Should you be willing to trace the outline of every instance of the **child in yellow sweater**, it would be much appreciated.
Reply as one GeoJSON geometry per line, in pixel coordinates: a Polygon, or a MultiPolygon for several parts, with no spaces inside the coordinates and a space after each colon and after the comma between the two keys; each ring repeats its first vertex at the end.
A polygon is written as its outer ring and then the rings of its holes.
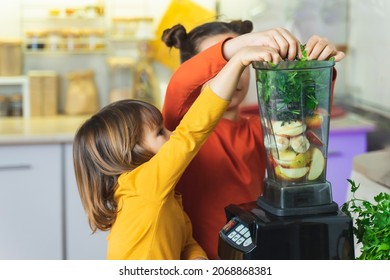
{"type": "Polygon", "coordinates": [[[138,100],[122,100],[108,105],[95,114],[80,127],[74,139],[73,152],[76,179],[82,203],[87,214],[92,231],[101,230],[109,230],[107,259],[207,259],[205,252],[193,238],[191,224],[182,207],[181,196],[175,192],[175,186],[183,172],[217,124],[228,106],[242,72],[253,61],[266,61],[277,63],[282,60],[280,53],[286,51],[283,47],[275,48],[260,46],[244,47],[235,54],[215,77],[204,88],[202,92],[186,114],[175,131],[171,132],[164,127],[161,112],[152,105],[138,100]]]}

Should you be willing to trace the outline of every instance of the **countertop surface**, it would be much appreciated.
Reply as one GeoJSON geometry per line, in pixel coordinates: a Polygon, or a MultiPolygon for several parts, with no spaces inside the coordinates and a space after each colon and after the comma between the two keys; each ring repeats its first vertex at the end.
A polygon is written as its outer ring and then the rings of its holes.
{"type": "Polygon", "coordinates": [[[0,145],[15,144],[39,144],[62,143],[72,143],[75,134],[77,130],[81,125],[89,116],[73,116],[57,115],[59,116],[41,117],[34,117],[28,118],[18,117],[0,118],[0,145]]]}
{"type": "Polygon", "coordinates": [[[375,128],[375,124],[371,121],[364,118],[359,115],[352,113],[346,113],[345,115],[337,117],[331,118],[330,125],[330,132],[333,134],[342,133],[349,132],[347,133],[356,132],[366,132],[373,131],[375,128]]]}
{"type": "Polygon", "coordinates": [[[372,181],[390,189],[390,164],[389,166],[390,158],[390,148],[381,150],[369,152],[361,155],[356,156],[353,161],[353,170],[359,173],[372,181]]]}
{"type": "MultiPolygon", "coordinates": [[[[80,125],[90,116],[75,116],[57,115],[59,116],[41,117],[33,117],[29,118],[17,117],[0,118],[0,145],[17,144],[29,144],[52,143],[72,143],[75,134],[80,125]]],[[[331,119],[330,130],[331,133],[340,133],[358,131],[369,131],[374,129],[374,124],[357,115],[352,113],[344,114],[346,115],[331,119]]]]}

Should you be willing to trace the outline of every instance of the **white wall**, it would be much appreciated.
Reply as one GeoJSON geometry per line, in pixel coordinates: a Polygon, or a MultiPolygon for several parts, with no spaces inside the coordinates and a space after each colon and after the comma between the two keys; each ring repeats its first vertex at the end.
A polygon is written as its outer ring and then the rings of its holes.
{"type": "Polygon", "coordinates": [[[21,0],[16,0],[10,1],[4,0],[0,0],[0,38],[20,38],[21,31],[20,6],[21,0]]]}
{"type": "MultiPolygon", "coordinates": [[[[283,27],[289,30],[304,44],[312,35],[316,34],[327,38],[337,45],[347,45],[347,4],[348,0],[247,0],[235,1],[221,0],[222,5],[221,10],[222,18],[238,18],[251,20],[254,24],[254,31],[261,31],[277,27],[283,27]]],[[[342,97],[347,91],[346,84],[345,61],[342,61],[336,65],[338,72],[338,77],[335,89],[335,94],[342,97]]],[[[243,103],[256,103],[257,101],[254,74],[252,70],[252,75],[250,91],[243,103]]]]}
{"type": "Polygon", "coordinates": [[[389,54],[390,48],[390,34],[388,30],[390,23],[390,1],[366,0],[354,0],[350,2],[350,20],[349,37],[348,41],[350,50],[348,54],[348,85],[350,89],[348,102],[352,102],[358,106],[366,107],[372,110],[376,110],[390,117],[390,85],[389,72],[390,58],[389,54]]]}

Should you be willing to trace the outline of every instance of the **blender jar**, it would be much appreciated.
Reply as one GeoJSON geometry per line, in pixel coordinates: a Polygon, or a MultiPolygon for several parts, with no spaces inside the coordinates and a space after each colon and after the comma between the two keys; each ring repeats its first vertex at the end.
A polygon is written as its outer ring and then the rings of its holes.
{"type": "MultiPolygon", "coordinates": [[[[297,209],[304,207],[313,211],[312,207],[332,204],[331,184],[326,181],[326,171],[330,113],[330,104],[332,88],[333,61],[282,61],[276,65],[269,63],[254,62],[258,97],[264,140],[267,158],[267,176],[264,182],[264,194],[259,200],[268,207],[279,208],[276,212],[285,211],[282,209],[297,209]]],[[[293,211],[287,211],[287,214],[297,214],[293,211]]],[[[301,208],[297,213],[303,213],[301,208]]]]}

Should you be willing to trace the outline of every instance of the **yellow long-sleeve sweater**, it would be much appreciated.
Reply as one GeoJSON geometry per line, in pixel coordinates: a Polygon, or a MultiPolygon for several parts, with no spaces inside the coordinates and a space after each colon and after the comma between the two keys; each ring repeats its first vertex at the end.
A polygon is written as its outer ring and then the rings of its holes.
{"type": "Polygon", "coordinates": [[[191,223],[182,208],[181,195],[175,193],[175,185],[187,166],[196,154],[222,116],[229,103],[213,93],[210,88],[206,87],[187,113],[169,139],[152,159],[130,172],[122,174],[119,178],[115,198],[118,203],[119,212],[108,237],[108,259],[136,259],[140,260],[151,259],[155,260],[164,259],[170,260],[189,259],[207,256],[203,250],[193,238],[191,223]]]}

